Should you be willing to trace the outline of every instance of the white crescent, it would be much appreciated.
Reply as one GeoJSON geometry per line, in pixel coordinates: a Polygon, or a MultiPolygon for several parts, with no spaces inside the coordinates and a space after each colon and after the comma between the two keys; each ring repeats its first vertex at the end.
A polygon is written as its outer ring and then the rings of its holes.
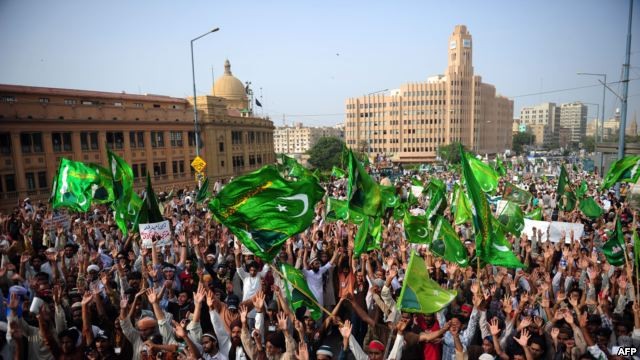
{"type": "Polygon", "coordinates": [[[507,252],[511,250],[507,247],[503,245],[498,245],[494,243],[493,246],[493,247],[499,251],[503,252],[507,252]]]}
{"type": "Polygon", "coordinates": [[[295,200],[302,201],[303,205],[303,210],[298,214],[291,217],[298,217],[302,216],[307,213],[309,207],[308,200],[308,196],[305,194],[298,194],[288,197],[281,197],[278,199],[289,200],[295,200]]]}
{"type": "Polygon", "coordinates": [[[64,168],[61,179],[60,194],[64,194],[67,192],[68,188],[68,182],[67,178],[68,178],[69,167],[68,166],[64,168]]]}
{"type": "Polygon", "coordinates": [[[422,228],[418,228],[416,231],[416,235],[421,238],[426,238],[428,234],[426,229],[424,227],[422,228]],[[419,231],[421,230],[423,231],[423,235],[421,235],[419,231]]]}
{"type": "Polygon", "coordinates": [[[393,202],[389,203],[388,206],[395,206],[398,200],[397,196],[394,196],[394,198],[393,202]]]}

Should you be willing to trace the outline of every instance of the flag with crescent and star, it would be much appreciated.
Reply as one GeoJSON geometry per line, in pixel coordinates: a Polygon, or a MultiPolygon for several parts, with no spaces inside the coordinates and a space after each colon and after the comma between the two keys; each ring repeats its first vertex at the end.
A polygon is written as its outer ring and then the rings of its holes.
{"type": "Polygon", "coordinates": [[[151,181],[151,177],[147,171],[146,178],[146,186],[145,193],[140,205],[138,213],[136,215],[133,227],[133,231],[139,232],[139,228],[140,224],[158,223],[165,220],[162,215],[151,181]]]}
{"type": "Polygon", "coordinates": [[[636,183],[640,177],[640,156],[626,156],[616,161],[612,164],[604,178],[601,189],[609,189],[618,182],[636,183]]]}
{"type": "Polygon", "coordinates": [[[437,282],[430,278],[424,259],[412,251],[400,295],[397,302],[397,308],[403,312],[413,313],[430,314],[436,313],[451,303],[457,295],[457,291],[453,290],[446,290],[439,286],[437,282]]]}
{"type": "Polygon", "coordinates": [[[455,184],[454,197],[455,202],[453,203],[455,217],[454,222],[456,225],[460,225],[472,220],[472,213],[470,207],[469,200],[466,194],[458,184],[455,184]]]}
{"type": "Polygon", "coordinates": [[[348,152],[348,171],[347,194],[347,200],[349,205],[349,209],[353,209],[365,215],[372,216],[379,216],[382,210],[382,198],[380,186],[376,182],[367,172],[350,149],[348,152]]]}
{"type": "Polygon", "coordinates": [[[335,198],[329,197],[327,200],[327,204],[326,208],[325,219],[328,222],[334,222],[340,220],[347,221],[354,224],[361,224],[364,220],[365,216],[353,210],[348,209],[348,203],[344,200],[340,200],[335,198]]]}
{"type": "Polygon", "coordinates": [[[570,180],[564,165],[561,165],[560,175],[558,179],[558,185],[556,190],[557,198],[556,197],[557,204],[560,210],[565,211],[573,211],[575,207],[576,203],[576,197],[571,186],[570,180]]]}
{"type": "Polygon", "coordinates": [[[360,257],[361,253],[367,252],[381,248],[382,240],[382,222],[381,217],[369,217],[365,216],[364,221],[358,226],[358,230],[354,239],[354,257],[360,257]]]}
{"type": "Polygon", "coordinates": [[[504,231],[510,233],[514,235],[519,236],[524,228],[524,214],[522,210],[518,204],[511,201],[507,201],[504,207],[503,207],[498,215],[497,220],[501,225],[504,231]]]}
{"type": "Polygon", "coordinates": [[[289,304],[294,312],[303,307],[310,311],[311,317],[312,319],[317,320],[322,317],[322,311],[317,304],[317,300],[308,286],[307,280],[302,272],[289,264],[284,263],[280,265],[281,271],[284,276],[285,288],[285,293],[289,304]]]}
{"type": "Polygon", "coordinates": [[[525,214],[524,217],[525,219],[536,220],[543,220],[542,209],[541,207],[536,207],[535,209],[530,212],[525,214]]]}
{"type": "Polygon", "coordinates": [[[433,232],[433,239],[429,247],[430,251],[437,256],[443,258],[448,261],[457,263],[460,267],[467,267],[469,263],[467,251],[463,244],[460,240],[456,232],[445,217],[438,215],[435,222],[435,228],[433,232]]]}
{"type": "Polygon", "coordinates": [[[384,209],[396,208],[400,205],[400,201],[399,197],[396,193],[395,187],[389,186],[379,185],[381,190],[382,202],[384,209]]]}
{"type": "Polygon", "coordinates": [[[60,162],[51,196],[51,202],[54,209],[65,207],[73,211],[80,212],[85,212],[89,210],[92,203],[108,203],[114,200],[113,188],[110,174],[108,170],[95,164],[84,163],[62,158],[60,162]]]}
{"type": "Polygon", "coordinates": [[[487,164],[482,161],[471,154],[465,152],[465,157],[476,180],[484,192],[492,194],[496,191],[499,177],[498,173],[487,164]]]}
{"type": "Polygon", "coordinates": [[[596,219],[600,217],[604,212],[603,210],[596,202],[592,197],[585,197],[580,200],[579,204],[579,208],[582,213],[586,216],[592,219],[596,219]]]}
{"type": "Polygon", "coordinates": [[[607,242],[602,246],[602,250],[605,255],[607,262],[613,266],[620,266],[625,264],[625,246],[624,235],[621,224],[619,218],[616,218],[616,226],[614,231],[610,233],[607,242]]]}
{"type": "Polygon", "coordinates": [[[506,182],[502,196],[503,199],[512,201],[525,206],[530,203],[533,196],[530,192],[522,189],[509,182],[506,182]]]}
{"type": "Polygon", "coordinates": [[[412,216],[409,212],[405,212],[403,222],[404,229],[406,238],[408,242],[412,243],[425,244],[429,244],[431,241],[431,235],[429,230],[430,224],[429,220],[427,216],[412,216]]]}
{"type": "Polygon", "coordinates": [[[209,207],[216,219],[224,225],[255,255],[267,261],[271,261],[288,238],[303,231],[309,227],[315,216],[315,206],[322,198],[325,192],[314,176],[304,176],[295,181],[285,180],[273,166],[266,166],[258,170],[237,178],[223,188],[209,203],[209,207]]]}
{"type": "Polygon", "coordinates": [[[124,236],[128,233],[127,224],[135,222],[135,217],[139,210],[142,201],[133,190],[133,186],[134,178],[131,166],[119,156],[107,149],[107,155],[112,178],[114,195],[115,198],[111,206],[115,213],[114,220],[124,236]]]}

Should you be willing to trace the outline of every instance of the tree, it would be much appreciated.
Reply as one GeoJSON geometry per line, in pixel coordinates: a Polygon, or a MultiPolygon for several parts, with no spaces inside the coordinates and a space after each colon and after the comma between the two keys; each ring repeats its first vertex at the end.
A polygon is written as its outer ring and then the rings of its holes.
{"type": "Polygon", "coordinates": [[[512,149],[516,154],[521,154],[525,145],[533,145],[535,142],[535,135],[529,132],[519,132],[513,136],[513,142],[512,149]]]}
{"type": "Polygon", "coordinates": [[[322,137],[317,142],[307,153],[310,156],[308,162],[314,167],[324,171],[331,170],[335,166],[340,167],[341,165],[342,155],[345,144],[340,138],[334,137],[322,137]]]}
{"type": "Polygon", "coordinates": [[[595,150],[595,144],[596,146],[595,137],[593,136],[585,136],[582,141],[582,147],[588,152],[594,152],[595,150]]]}
{"type": "Polygon", "coordinates": [[[369,145],[367,140],[361,140],[358,142],[358,146],[356,150],[356,151],[360,153],[368,153],[369,151],[369,145]]]}
{"type": "MultiPolygon", "coordinates": [[[[461,159],[460,158],[460,150],[459,150],[461,143],[459,142],[453,142],[447,145],[442,145],[438,147],[438,156],[444,161],[450,164],[455,164],[460,163],[461,159]]],[[[466,149],[463,145],[463,149],[467,150],[466,149]]]]}

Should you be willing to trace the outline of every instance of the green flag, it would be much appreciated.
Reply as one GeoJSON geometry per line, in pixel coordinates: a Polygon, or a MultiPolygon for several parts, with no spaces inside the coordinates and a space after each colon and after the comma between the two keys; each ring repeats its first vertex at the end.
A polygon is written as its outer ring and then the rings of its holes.
{"type": "Polygon", "coordinates": [[[634,227],[633,232],[633,237],[634,251],[633,249],[635,260],[635,266],[640,266],[640,238],[636,229],[634,227]]]}
{"type": "Polygon", "coordinates": [[[347,196],[349,207],[365,215],[372,216],[378,216],[381,210],[382,197],[380,187],[370,175],[365,170],[351,150],[348,150],[348,173],[347,196]]]}
{"type": "Polygon", "coordinates": [[[382,204],[385,209],[394,208],[400,205],[400,200],[397,194],[396,195],[396,190],[394,186],[389,186],[379,185],[381,193],[382,200],[382,204]]]}
{"type": "Polygon", "coordinates": [[[476,180],[484,192],[489,193],[493,193],[496,191],[499,177],[496,171],[482,161],[478,159],[469,153],[465,153],[466,158],[474,176],[476,180]]]}
{"type": "Polygon", "coordinates": [[[524,266],[510,250],[510,244],[506,240],[499,224],[492,216],[488,201],[476,179],[468,161],[468,158],[460,146],[462,162],[462,172],[473,209],[473,219],[476,241],[476,248],[477,256],[488,263],[499,266],[503,266],[513,268],[524,268],[524,266]],[[493,221],[497,223],[494,227],[493,221]]]}
{"type": "Polygon", "coordinates": [[[441,288],[438,283],[431,279],[429,277],[424,260],[413,251],[408,265],[400,295],[397,302],[397,308],[403,312],[429,314],[436,313],[448,305],[458,295],[455,290],[451,291],[441,288]]]}
{"type": "Polygon", "coordinates": [[[335,177],[340,179],[345,177],[346,175],[345,171],[335,166],[333,166],[331,176],[335,177]]]}
{"type": "Polygon", "coordinates": [[[542,220],[543,218],[542,208],[538,207],[535,208],[535,209],[530,212],[525,214],[524,217],[525,219],[536,220],[542,220]]]}
{"type": "Polygon", "coordinates": [[[427,244],[431,242],[431,237],[429,233],[429,228],[430,224],[428,218],[425,216],[412,216],[409,212],[405,212],[403,222],[405,234],[408,242],[412,243],[427,244]]]}
{"type": "Polygon", "coordinates": [[[398,221],[403,219],[407,210],[407,205],[405,202],[401,202],[401,203],[398,207],[394,208],[393,212],[393,216],[394,220],[398,221]]]}
{"type": "Polygon", "coordinates": [[[583,179],[580,185],[576,191],[576,196],[578,199],[582,199],[586,194],[588,191],[588,185],[586,181],[584,180],[583,179]]]}
{"type": "Polygon", "coordinates": [[[501,176],[501,177],[506,175],[506,169],[505,169],[501,160],[498,156],[496,159],[496,167],[495,169],[499,176],[501,176]]]}
{"type": "Polygon", "coordinates": [[[596,202],[592,197],[587,197],[580,200],[579,205],[580,211],[586,216],[592,219],[598,218],[604,213],[603,210],[596,202]]]}
{"type": "Polygon", "coordinates": [[[312,176],[311,170],[310,171],[300,164],[295,159],[288,156],[282,153],[282,162],[285,169],[288,173],[287,175],[291,177],[298,178],[312,176]]]}
{"type": "Polygon", "coordinates": [[[636,183],[640,177],[640,171],[638,171],[640,164],[640,156],[627,156],[614,162],[610,167],[605,177],[601,186],[601,189],[609,189],[618,182],[625,182],[636,183]]]}
{"type": "Polygon", "coordinates": [[[107,149],[107,155],[112,179],[114,195],[114,200],[111,206],[115,213],[114,220],[124,236],[128,235],[128,223],[135,223],[135,217],[140,208],[141,200],[133,190],[133,186],[134,178],[132,168],[128,163],[111,151],[107,149]]]}
{"type": "Polygon", "coordinates": [[[519,188],[511,183],[506,182],[504,192],[502,196],[503,199],[512,201],[521,205],[525,205],[529,204],[533,196],[530,192],[519,188]]]}
{"type": "Polygon", "coordinates": [[[327,201],[326,212],[325,220],[329,222],[334,222],[340,220],[347,221],[354,224],[360,224],[364,221],[365,217],[364,215],[359,213],[354,210],[349,210],[348,206],[346,201],[333,198],[329,197],[327,201]]]}
{"type": "Polygon", "coordinates": [[[524,215],[522,210],[519,205],[511,201],[507,201],[506,205],[502,209],[497,219],[502,226],[505,231],[515,235],[519,236],[521,232],[524,228],[524,215]]]}
{"type": "Polygon", "coordinates": [[[438,189],[438,190],[434,191],[430,193],[430,197],[429,204],[426,210],[426,215],[428,219],[432,219],[435,216],[439,214],[443,214],[447,206],[446,197],[444,192],[438,189]]]}
{"type": "Polygon", "coordinates": [[[575,207],[576,203],[576,198],[575,194],[572,190],[569,177],[564,166],[565,165],[561,165],[561,170],[560,175],[558,180],[557,193],[557,200],[559,208],[563,211],[573,211],[575,207]]]}
{"type": "Polygon", "coordinates": [[[87,164],[70,160],[63,158],[60,162],[51,197],[52,201],[52,207],[56,209],[61,207],[65,207],[77,212],[85,212],[89,210],[92,202],[103,203],[114,201],[114,198],[111,177],[108,170],[94,164],[87,164]]]}
{"type": "Polygon", "coordinates": [[[380,248],[382,241],[382,223],[380,217],[373,218],[371,217],[365,217],[364,221],[359,226],[354,241],[354,257],[359,257],[362,253],[374,250],[380,248]]]}
{"type": "Polygon", "coordinates": [[[195,202],[198,203],[203,202],[206,198],[210,196],[210,193],[208,192],[209,184],[209,179],[207,176],[204,181],[201,185],[196,196],[195,202]]]}
{"type": "Polygon", "coordinates": [[[140,209],[135,219],[133,230],[135,231],[139,231],[139,225],[149,223],[156,223],[164,221],[164,219],[160,211],[156,196],[151,183],[150,175],[147,172],[147,183],[145,192],[140,209]]]}
{"type": "Polygon", "coordinates": [[[266,166],[258,170],[237,178],[225,186],[209,204],[209,208],[218,221],[229,228],[232,233],[253,253],[266,261],[271,261],[288,238],[307,229],[315,217],[314,209],[317,202],[324,196],[324,191],[315,177],[303,177],[295,181],[286,181],[273,166],[266,166]]]}
{"type": "Polygon", "coordinates": [[[608,262],[613,266],[620,266],[625,264],[624,243],[624,236],[619,219],[616,219],[616,229],[611,233],[607,242],[603,245],[602,250],[605,255],[608,262]]]}
{"type": "Polygon", "coordinates": [[[462,188],[455,184],[456,189],[454,193],[455,203],[455,212],[454,210],[455,217],[454,221],[456,225],[460,225],[472,220],[472,216],[471,207],[469,203],[469,199],[462,189],[462,188]]]}
{"type": "Polygon", "coordinates": [[[469,262],[467,252],[463,244],[460,240],[457,234],[449,222],[443,217],[443,216],[437,215],[435,229],[433,235],[433,240],[429,248],[431,252],[438,256],[443,258],[448,261],[457,263],[460,267],[467,267],[469,262]]]}
{"type": "Polygon", "coordinates": [[[284,263],[280,265],[281,267],[281,271],[284,276],[285,290],[288,302],[295,313],[299,308],[304,307],[311,312],[311,319],[318,320],[322,317],[322,311],[317,304],[317,300],[308,286],[307,280],[306,279],[301,271],[288,264],[284,263]]]}

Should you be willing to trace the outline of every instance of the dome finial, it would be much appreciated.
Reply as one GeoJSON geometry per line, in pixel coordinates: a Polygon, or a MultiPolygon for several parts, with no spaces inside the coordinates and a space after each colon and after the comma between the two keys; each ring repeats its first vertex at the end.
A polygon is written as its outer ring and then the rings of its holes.
{"type": "Polygon", "coordinates": [[[225,60],[225,66],[224,64],[225,70],[225,74],[228,75],[232,75],[231,71],[231,67],[230,63],[228,59],[225,60]]]}

